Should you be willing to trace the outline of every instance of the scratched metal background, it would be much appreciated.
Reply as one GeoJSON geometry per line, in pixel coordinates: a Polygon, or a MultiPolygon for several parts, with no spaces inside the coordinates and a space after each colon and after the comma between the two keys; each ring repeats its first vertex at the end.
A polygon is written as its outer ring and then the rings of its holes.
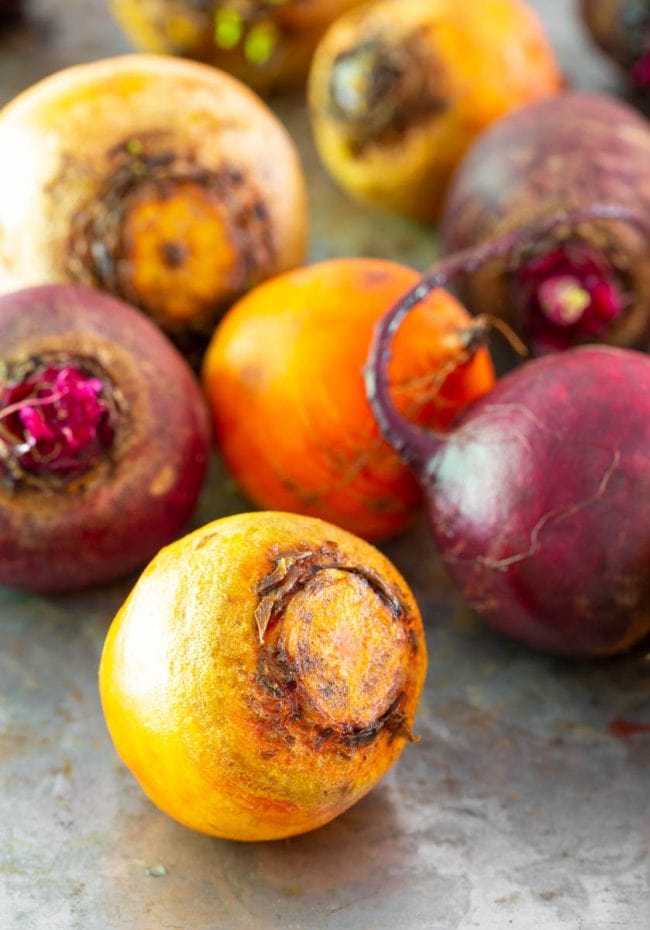
{"type": "MultiPolygon", "coordinates": [[[[96,667],[105,632],[131,582],[98,592],[45,598],[0,589],[0,930],[353,930],[614,930],[647,930],[650,926],[650,655],[642,648],[622,659],[574,665],[533,654],[484,629],[458,607],[437,566],[423,526],[387,549],[412,584],[426,616],[431,671],[417,726],[422,742],[408,749],[384,782],[354,809],[319,831],[290,841],[249,845],[217,841],[186,830],[153,808],[117,759],[103,725],[96,688],[96,667]]],[[[0,102],[56,68],[129,49],[99,0],[32,0],[30,22],[0,39],[0,102]]],[[[324,176],[313,153],[300,99],[279,103],[278,110],[300,145],[310,177],[315,257],[354,253],[390,256],[424,268],[435,252],[433,232],[353,207],[324,176]]],[[[615,71],[587,45],[565,0],[537,0],[569,79],[588,87],[615,88],[615,71]]],[[[197,523],[243,507],[216,466],[197,523]]]]}

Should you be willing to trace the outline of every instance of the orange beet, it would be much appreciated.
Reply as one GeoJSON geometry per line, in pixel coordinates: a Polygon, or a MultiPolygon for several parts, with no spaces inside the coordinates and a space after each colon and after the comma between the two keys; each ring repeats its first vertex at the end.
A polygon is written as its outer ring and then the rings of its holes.
{"type": "MultiPolygon", "coordinates": [[[[250,499],[263,508],[295,511],[321,517],[375,542],[406,528],[421,500],[414,479],[396,454],[381,438],[365,396],[362,374],[375,324],[392,304],[418,281],[418,273],[402,265],[379,259],[350,258],[327,261],[282,275],[257,288],[231,308],[213,336],[204,361],[203,381],[213,414],[220,450],[233,476],[250,499]]],[[[399,409],[430,428],[444,428],[458,411],[493,387],[494,375],[488,352],[482,348],[469,359],[465,341],[471,317],[447,292],[437,291],[412,314],[397,336],[391,373],[399,409]]]]}
{"type": "Polygon", "coordinates": [[[232,516],[209,524],[161,551],[145,571],[111,626],[100,663],[100,690],[105,717],[117,751],[153,801],[168,814],[197,831],[238,840],[276,839],[310,830],[330,820],[362,797],[396,760],[408,739],[426,672],[426,647],[419,611],[406,584],[389,561],[369,544],[325,522],[291,514],[265,512],[232,516]]]}
{"type": "Polygon", "coordinates": [[[437,219],[449,176],[474,138],[493,121],[529,102],[560,91],[562,79],[540,21],[524,0],[378,0],[347,13],[334,22],[317,47],[309,77],[309,97],[315,140],[325,166],[345,190],[358,199],[425,220],[437,219]]]}

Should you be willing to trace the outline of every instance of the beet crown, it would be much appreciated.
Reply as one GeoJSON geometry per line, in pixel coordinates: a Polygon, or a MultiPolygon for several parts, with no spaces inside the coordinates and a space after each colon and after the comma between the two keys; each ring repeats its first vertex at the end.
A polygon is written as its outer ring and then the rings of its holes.
{"type": "MultiPolygon", "coordinates": [[[[650,124],[630,106],[607,95],[581,91],[565,93],[527,106],[492,125],[475,143],[456,174],[448,194],[441,231],[444,252],[449,255],[518,228],[545,221],[562,210],[570,217],[596,203],[616,204],[640,215],[650,210],[650,124]]],[[[521,247],[505,258],[486,263],[462,281],[461,295],[474,312],[502,316],[528,343],[533,354],[540,355],[593,341],[641,349],[650,345],[650,267],[647,233],[627,220],[603,223],[595,216],[583,223],[571,218],[521,242],[521,247]]]]}
{"type": "Polygon", "coordinates": [[[207,468],[210,439],[206,408],[198,384],[186,362],[153,323],[130,306],[97,291],[65,285],[46,285],[0,296],[0,582],[36,590],[68,590],[109,581],[142,565],[183,529],[197,501],[207,468]]]}

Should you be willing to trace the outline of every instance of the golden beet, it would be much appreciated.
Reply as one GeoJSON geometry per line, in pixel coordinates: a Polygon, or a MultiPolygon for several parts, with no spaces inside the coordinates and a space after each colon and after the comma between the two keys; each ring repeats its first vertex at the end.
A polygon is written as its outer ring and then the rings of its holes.
{"type": "Polygon", "coordinates": [[[526,103],[559,91],[563,82],[537,16],[520,0],[381,0],[349,12],[331,26],[315,52],[309,80],[309,96],[315,140],[324,164],[341,186],[359,199],[424,220],[437,219],[448,178],[472,140],[491,122],[526,103]]]}
{"type": "Polygon", "coordinates": [[[162,550],[146,569],[110,628],[100,664],[100,690],[105,717],[116,749],[150,798],[170,816],[201,832],[232,839],[262,840],[286,837],[319,827],[349,807],[371,788],[398,757],[410,733],[426,670],[426,647],[419,613],[409,588],[386,557],[365,542],[321,520],[276,512],[235,515],[209,524],[162,550]]]}
{"type": "Polygon", "coordinates": [[[314,49],[326,28],[341,14],[365,0],[208,0],[198,3],[194,0],[110,0],[109,5],[116,19],[136,46],[144,51],[173,54],[203,61],[228,71],[260,92],[266,93],[299,85],[306,76],[314,49]]]}
{"type": "MultiPolygon", "coordinates": [[[[375,325],[395,301],[419,281],[419,273],[403,265],[379,259],[345,258],[327,261],[291,271],[257,287],[232,307],[215,332],[204,359],[203,381],[214,419],[217,440],[226,464],[240,486],[258,507],[303,513],[329,520],[373,542],[405,530],[421,502],[414,476],[380,435],[366,398],[362,375],[375,325]]],[[[429,429],[444,429],[455,414],[494,386],[494,373],[487,349],[468,351],[469,315],[449,293],[438,289],[409,318],[397,337],[391,372],[398,408],[429,429]]]]}
{"type": "Polygon", "coordinates": [[[304,182],[296,151],[285,130],[263,102],[235,79],[205,65],[159,56],[127,55],[68,68],[27,89],[0,112],[0,292],[43,282],[73,282],[103,289],[144,310],[184,348],[208,337],[223,310],[253,284],[303,262],[307,230],[304,182]]]}

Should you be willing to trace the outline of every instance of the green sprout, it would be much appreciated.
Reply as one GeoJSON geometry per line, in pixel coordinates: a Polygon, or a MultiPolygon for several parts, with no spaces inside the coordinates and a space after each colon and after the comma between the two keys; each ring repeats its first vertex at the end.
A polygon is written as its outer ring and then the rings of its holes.
{"type": "Polygon", "coordinates": [[[216,11],[214,22],[214,38],[217,45],[223,49],[231,49],[238,45],[242,38],[244,31],[244,23],[242,17],[237,11],[227,8],[223,8],[216,11]]]}
{"type": "Polygon", "coordinates": [[[277,29],[272,22],[262,22],[253,26],[248,33],[245,40],[244,47],[245,54],[248,61],[255,65],[265,65],[272,57],[278,44],[279,35],[277,29]]]}

